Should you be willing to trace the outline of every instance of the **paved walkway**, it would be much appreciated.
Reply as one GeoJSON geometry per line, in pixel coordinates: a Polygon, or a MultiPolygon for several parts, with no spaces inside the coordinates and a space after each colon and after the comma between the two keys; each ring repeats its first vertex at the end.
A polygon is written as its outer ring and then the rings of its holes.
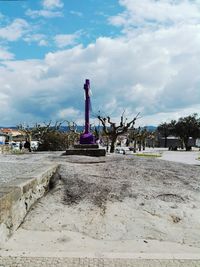
{"type": "Polygon", "coordinates": [[[7,182],[8,183],[11,182],[17,178],[32,177],[34,177],[43,172],[48,168],[51,164],[48,157],[53,155],[57,155],[61,153],[60,152],[56,153],[50,153],[46,152],[48,153],[37,153],[21,154],[17,155],[13,154],[0,154],[0,186],[5,186],[7,182]]]}
{"type": "MultiPolygon", "coordinates": [[[[178,150],[180,151],[169,151],[168,149],[164,148],[148,148],[148,147],[144,150],[146,151],[136,152],[143,154],[143,153],[158,154],[156,153],[163,155],[157,159],[165,160],[175,162],[183,163],[193,165],[200,165],[200,160],[197,159],[200,157],[200,153],[199,149],[195,148],[194,147],[192,151],[178,150]]],[[[128,154],[128,149],[127,152],[128,154]]]]}
{"type": "Polygon", "coordinates": [[[199,156],[200,158],[200,152],[198,151],[192,151],[188,152],[184,151],[164,151],[161,158],[159,159],[166,160],[176,162],[184,163],[187,164],[196,165],[200,165],[200,160],[197,160],[199,156]]]}

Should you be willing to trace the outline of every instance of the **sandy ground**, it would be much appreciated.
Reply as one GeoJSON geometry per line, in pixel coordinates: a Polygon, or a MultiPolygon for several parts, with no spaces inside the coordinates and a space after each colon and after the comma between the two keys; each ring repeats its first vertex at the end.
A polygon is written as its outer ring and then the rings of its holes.
{"type": "Polygon", "coordinates": [[[156,254],[169,255],[181,254],[183,258],[195,254],[200,256],[200,167],[196,166],[170,162],[154,158],[144,158],[131,156],[114,155],[98,159],[94,158],[73,156],[61,157],[49,155],[49,161],[61,162],[58,175],[59,181],[52,191],[40,200],[29,213],[24,222],[13,237],[0,249],[0,254],[5,255],[17,254],[22,255],[46,255],[72,253],[93,253],[98,255],[108,253],[123,253],[156,254]]]}

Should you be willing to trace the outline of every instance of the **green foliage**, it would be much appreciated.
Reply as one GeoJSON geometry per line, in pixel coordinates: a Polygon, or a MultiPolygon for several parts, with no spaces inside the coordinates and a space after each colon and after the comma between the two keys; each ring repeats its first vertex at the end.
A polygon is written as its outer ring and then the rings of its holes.
{"type": "Polygon", "coordinates": [[[36,123],[33,127],[25,127],[21,125],[18,126],[19,129],[25,133],[26,133],[26,136],[29,136],[29,140],[35,140],[39,141],[39,145],[38,150],[41,151],[62,151],[69,147],[69,146],[73,146],[79,137],[79,135],[76,131],[76,123],[75,125],[74,121],[72,125],[69,121],[68,124],[68,132],[62,132],[61,129],[61,125],[67,121],[59,122],[57,121],[53,126],[51,120],[50,122],[46,124],[47,123],[40,124],[36,123]]]}
{"type": "Polygon", "coordinates": [[[157,130],[161,135],[162,136],[165,138],[165,143],[164,147],[167,147],[167,137],[171,134],[173,133],[173,129],[174,129],[172,121],[171,123],[168,123],[164,122],[166,123],[162,123],[158,126],[157,130]]]}
{"type": "Polygon", "coordinates": [[[24,153],[24,151],[20,150],[11,150],[11,154],[19,155],[23,155],[24,153]]]}
{"type": "Polygon", "coordinates": [[[199,137],[200,137],[200,118],[197,117],[197,114],[194,114],[189,116],[180,118],[174,125],[174,131],[177,137],[178,136],[182,140],[185,146],[186,150],[190,150],[190,148],[188,144],[190,136],[191,137],[195,139],[199,137]]]}
{"type": "Polygon", "coordinates": [[[158,127],[157,129],[159,132],[160,133],[164,136],[169,136],[170,134],[170,125],[171,127],[170,123],[168,123],[164,122],[166,123],[161,123],[158,127]]]}
{"type": "Polygon", "coordinates": [[[176,136],[179,137],[183,144],[184,144],[187,151],[191,149],[188,144],[189,144],[189,138],[191,137],[195,139],[199,137],[200,137],[200,118],[198,118],[198,116],[196,113],[185,117],[181,117],[178,121],[173,120],[169,123],[164,123],[159,125],[158,128],[158,133],[159,131],[161,135],[165,137],[166,141],[166,148],[167,146],[167,136],[169,136],[171,134],[176,136]]]}
{"type": "Polygon", "coordinates": [[[40,151],[62,151],[66,149],[68,145],[68,135],[65,133],[64,133],[57,131],[51,131],[44,134],[42,139],[40,142],[38,149],[40,151]]]}

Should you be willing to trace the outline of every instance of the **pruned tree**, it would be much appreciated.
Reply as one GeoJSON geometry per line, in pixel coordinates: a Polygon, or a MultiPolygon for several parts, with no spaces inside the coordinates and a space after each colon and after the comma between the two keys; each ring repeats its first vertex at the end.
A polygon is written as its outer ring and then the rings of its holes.
{"type": "Polygon", "coordinates": [[[143,150],[145,150],[146,142],[147,137],[149,136],[149,132],[148,132],[146,127],[145,127],[141,129],[140,134],[140,139],[141,145],[143,150]]]}
{"type": "Polygon", "coordinates": [[[153,132],[149,132],[148,137],[147,137],[149,141],[149,147],[153,147],[154,149],[155,145],[155,141],[157,136],[157,132],[155,131],[153,132]]]}
{"type": "Polygon", "coordinates": [[[80,137],[80,133],[77,132],[77,124],[73,121],[67,121],[67,140],[68,140],[67,144],[67,148],[71,147],[69,146],[74,146],[75,143],[77,143],[80,137]]]}
{"type": "Polygon", "coordinates": [[[32,137],[32,129],[28,126],[30,125],[26,125],[26,126],[22,124],[18,124],[20,125],[17,125],[17,129],[22,133],[24,137],[30,141],[31,141],[32,137]]]}
{"type": "Polygon", "coordinates": [[[38,141],[39,141],[39,145],[38,150],[46,151],[49,150],[53,151],[58,150],[65,150],[68,144],[68,142],[67,133],[63,133],[61,130],[61,126],[66,121],[56,121],[53,125],[52,121],[47,122],[49,123],[44,122],[43,124],[37,123],[32,127],[20,125],[17,127],[22,131],[28,136],[29,140],[34,139],[38,141]]]}
{"type": "Polygon", "coordinates": [[[112,122],[110,117],[101,117],[99,114],[98,118],[102,124],[103,128],[103,131],[107,137],[108,137],[111,142],[110,153],[113,153],[115,148],[115,144],[117,140],[118,136],[123,135],[121,134],[127,133],[128,129],[134,125],[139,115],[139,112],[135,118],[134,118],[129,122],[127,122],[127,119],[124,119],[124,112],[121,117],[121,120],[118,126],[116,123],[112,122]]]}
{"type": "Polygon", "coordinates": [[[137,146],[138,144],[138,148],[140,152],[143,147],[143,151],[144,149],[145,151],[146,139],[149,135],[149,133],[145,127],[143,128],[139,127],[137,128],[131,129],[129,133],[129,137],[133,142],[134,140],[134,144],[133,151],[136,152],[137,146]]]}

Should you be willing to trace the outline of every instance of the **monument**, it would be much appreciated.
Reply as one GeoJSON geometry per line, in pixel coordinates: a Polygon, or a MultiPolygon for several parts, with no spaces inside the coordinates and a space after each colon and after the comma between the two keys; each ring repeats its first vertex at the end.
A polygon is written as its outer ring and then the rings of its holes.
{"type": "Polygon", "coordinates": [[[90,132],[90,120],[89,122],[90,116],[90,100],[90,83],[89,79],[86,79],[85,82],[84,86],[85,94],[85,125],[83,134],[81,134],[80,139],[80,143],[73,146],[75,147],[71,149],[67,149],[65,155],[82,155],[99,157],[100,156],[105,156],[106,152],[106,150],[101,148],[100,149],[98,144],[96,144],[94,135],[90,132]]]}
{"type": "Polygon", "coordinates": [[[80,137],[80,144],[95,144],[95,138],[91,132],[90,134],[90,124],[89,120],[90,106],[90,83],[89,79],[86,79],[84,86],[85,94],[85,127],[84,132],[80,137]]]}

